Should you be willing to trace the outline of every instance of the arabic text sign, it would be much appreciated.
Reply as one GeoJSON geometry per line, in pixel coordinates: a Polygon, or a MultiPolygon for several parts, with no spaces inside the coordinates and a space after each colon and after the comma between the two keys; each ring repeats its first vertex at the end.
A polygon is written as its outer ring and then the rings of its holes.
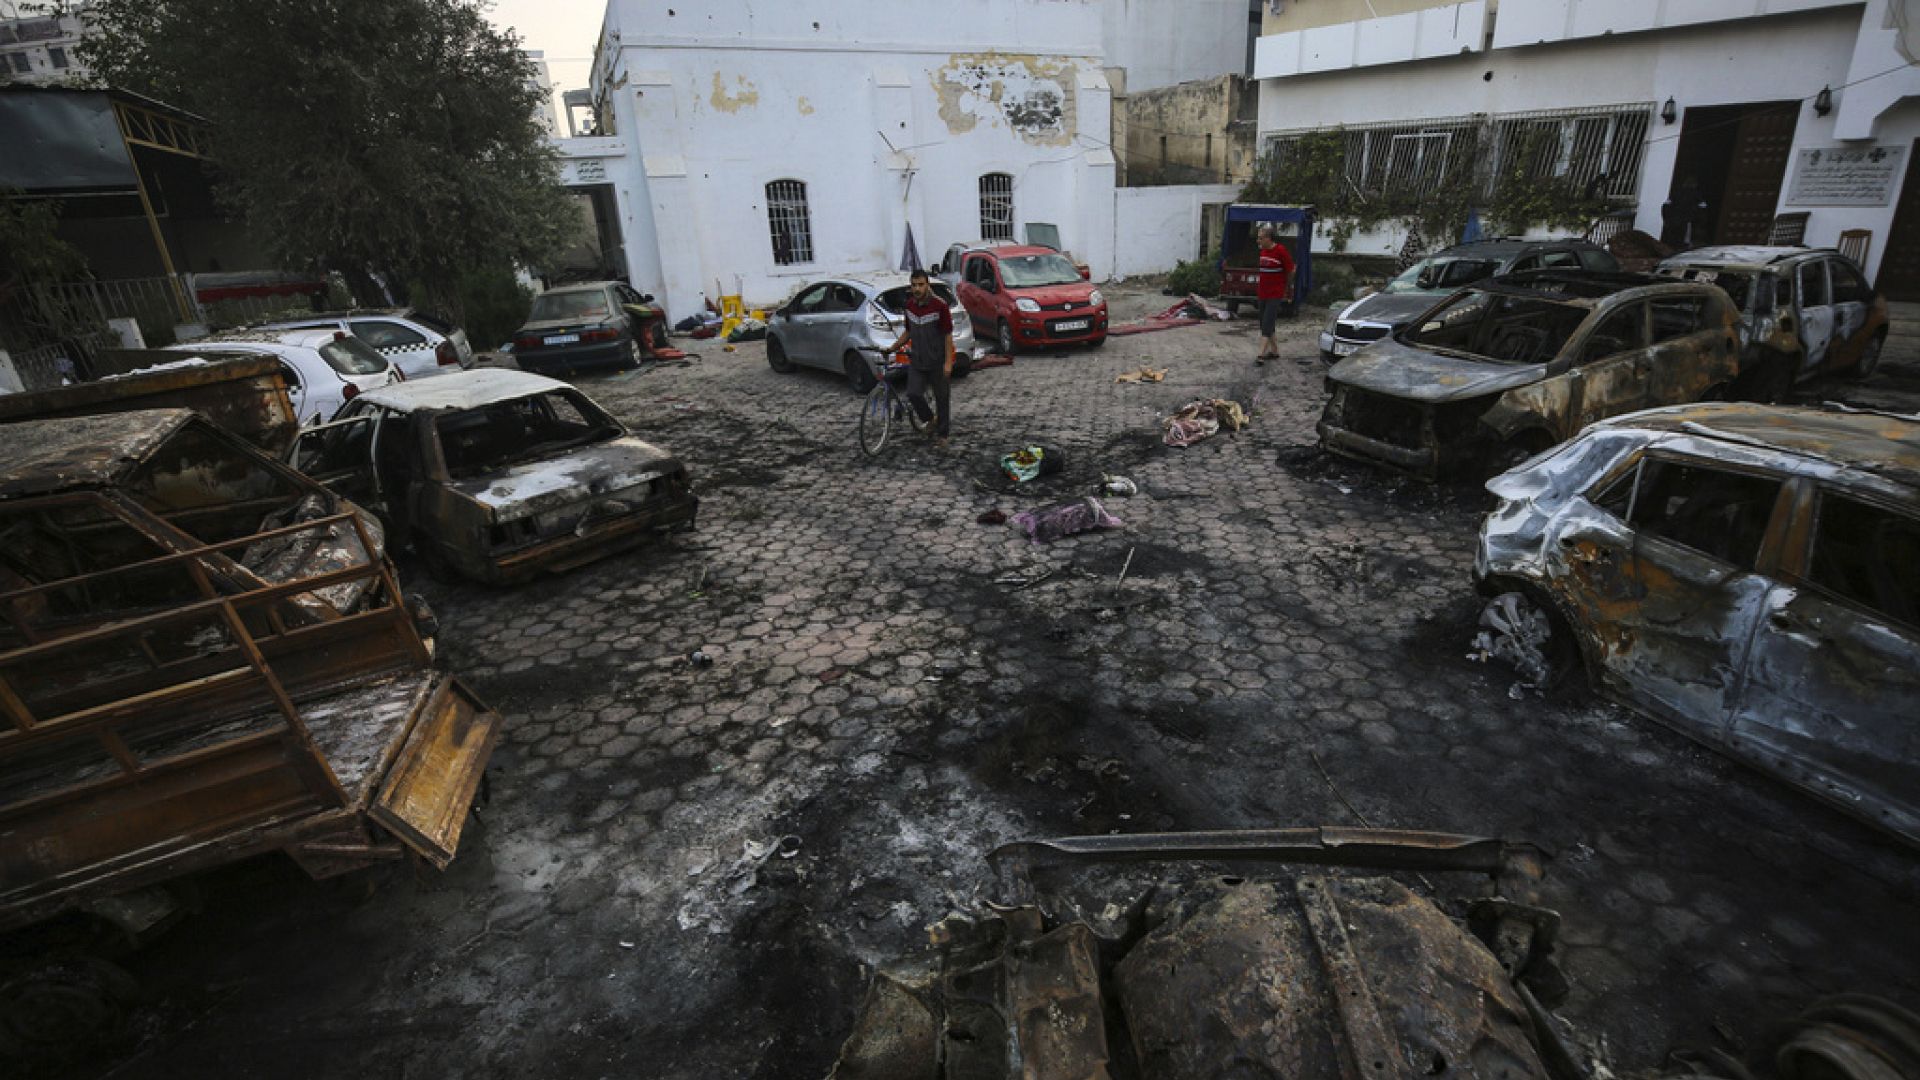
{"type": "Polygon", "coordinates": [[[1786,201],[1790,205],[1841,206],[1884,206],[1890,202],[1894,185],[1904,167],[1906,146],[1826,147],[1801,149],[1796,156],[1794,173],[1786,201]]]}
{"type": "Polygon", "coordinates": [[[608,180],[605,160],[595,158],[581,158],[563,162],[562,183],[570,186],[603,183],[608,180]]]}

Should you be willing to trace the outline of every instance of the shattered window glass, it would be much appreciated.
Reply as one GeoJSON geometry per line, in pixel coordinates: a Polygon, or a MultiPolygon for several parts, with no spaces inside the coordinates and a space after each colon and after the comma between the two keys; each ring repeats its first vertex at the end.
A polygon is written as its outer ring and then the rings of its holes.
{"type": "Polygon", "coordinates": [[[1811,581],[1841,598],[1901,622],[1920,627],[1920,522],[1838,494],[1822,493],[1809,568],[1811,581]]]}
{"type": "Polygon", "coordinates": [[[1580,363],[1584,364],[1643,347],[1646,341],[1644,309],[1640,304],[1630,304],[1609,314],[1589,336],[1581,352],[1580,363]]]}
{"type": "Polygon", "coordinates": [[[1413,344],[1450,349],[1483,359],[1516,364],[1544,363],[1556,357],[1589,313],[1584,307],[1529,297],[1477,292],[1462,295],[1433,312],[1419,330],[1407,339],[1413,344]]]}
{"type": "Polygon", "coordinates": [[[1630,523],[1639,534],[1660,537],[1742,570],[1752,568],[1782,485],[1779,480],[1649,457],[1641,466],[1638,492],[1634,499],[1630,523]]]}
{"type": "Polygon", "coordinates": [[[1706,299],[1702,297],[1661,298],[1651,301],[1649,305],[1652,321],[1652,342],[1656,344],[1695,333],[1705,326],[1706,299]]]}
{"type": "Polygon", "coordinates": [[[439,414],[435,422],[449,474],[458,478],[552,455],[567,449],[619,436],[621,429],[614,420],[580,395],[560,391],[492,403],[480,408],[439,414]]]}

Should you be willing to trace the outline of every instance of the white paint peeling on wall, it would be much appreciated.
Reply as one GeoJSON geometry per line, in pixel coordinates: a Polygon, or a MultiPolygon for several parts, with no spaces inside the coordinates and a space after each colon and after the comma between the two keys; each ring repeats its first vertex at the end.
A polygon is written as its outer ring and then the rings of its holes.
{"type": "Polygon", "coordinates": [[[940,104],[939,113],[950,134],[970,133],[981,120],[1003,124],[1026,141],[1040,145],[1060,146],[1071,145],[1075,123],[1074,104],[1075,66],[1070,62],[1029,55],[985,53],[952,55],[946,65],[933,73],[933,85],[940,104]]]}

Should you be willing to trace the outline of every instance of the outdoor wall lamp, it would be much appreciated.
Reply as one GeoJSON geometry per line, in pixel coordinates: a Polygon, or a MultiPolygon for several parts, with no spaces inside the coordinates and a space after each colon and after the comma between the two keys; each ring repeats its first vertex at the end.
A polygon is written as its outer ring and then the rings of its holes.
{"type": "Polygon", "coordinates": [[[1671,125],[1677,120],[1677,107],[1674,99],[1670,96],[1662,106],[1660,113],[1661,118],[1665,124],[1671,125]]]}
{"type": "Polygon", "coordinates": [[[1832,110],[1832,97],[1830,86],[1823,86],[1822,90],[1813,98],[1813,107],[1817,116],[1824,117],[1832,110]]]}

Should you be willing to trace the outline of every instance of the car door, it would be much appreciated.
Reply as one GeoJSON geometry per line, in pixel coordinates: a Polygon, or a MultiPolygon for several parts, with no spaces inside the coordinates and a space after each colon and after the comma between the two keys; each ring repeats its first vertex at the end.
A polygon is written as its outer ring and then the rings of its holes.
{"type": "Polygon", "coordinates": [[[349,321],[349,327],[354,336],[385,357],[409,378],[438,373],[438,365],[434,350],[435,343],[419,332],[396,321],[386,319],[356,318],[349,321]]]}
{"type": "Polygon", "coordinates": [[[1802,350],[1801,377],[1825,367],[1831,349],[1836,319],[1830,291],[1825,260],[1809,259],[1799,264],[1794,271],[1794,299],[1796,311],[1796,331],[1802,350]]]}
{"type": "Polygon", "coordinates": [[[303,425],[316,422],[316,416],[308,409],[309,397],[307,382],[298,368],[281,357],[280,369],[287,386],[290,401],[297,424],[303,425]]]}
{"type": "Polygon", "coordinates": [[[956,244],[950,246],[937,269],[937,276],[957,293],[961,280],[961,273],[965,250],[965,245],[956,244]]]}
{"type": "Polygon", "coordinates": [[[1647,301],[1650,344],[1639,408],[1695,402],[1732,382],[1738,371],[1739,342],[1721,302],[1712,296],[1697,294],[1657,296],[1647,301]]]}
{"type": "Polygon", "coordinates": [[[1782,485],[1777,478],[1679,455],[1653,452],[1591,500],[1605,513],[1578,516],[1555,538],[1567,571],[1555,579],[1588,626],[1600,679],[1612,694],[1687,728],[1701,738],[1721,743],[1749,641],[1772,583],[1754,570],[1775,516],[1782,485]]]}
{"type": "Polygon", "coordinates": [[[966,257],[960,298],[970,317],[977,324],[982,324],[989,328],[990,334],[1001,318],[999,307],[999,285],[991,257],[983,254],[972,254],[966,257]]]}
{"type": "Polygon", "coordinates": [[[1802,549],[1784,552],[1780,580],[1767,595],[1730,729],[1736,751],[1884,825],[1920,837],[1920,725],[1915,722],[1920,696],[1920,518],[1909,505],[1801,481],[1809,489],[1802,508],[1812,515],[1812,528],[1794,531],[1807,539],[1802,549]]]}
{"type": "Polygon", "coordinates": [[[342,496],[373,510],[378,510],[375,499],[375,478],[371,456],[374,416],[371,407],[355,407],[350,404],[339,420],[302,430],[286,454],[287,464],[342,496]]]}
{"type": "Polygon", "coordinates": [[[1564,377],[1568,379],[1571,422],[1564,424],[1558,435],[1568,438],[1587,424],[1642,407],[1649,366],[1647,307],[1645,301],[1632,301],[1597,315],[1590,331],[1576,347],[1574,363],[1564,377]]]}
{"type": "Polygon", "coordinates": [[[1826,259],[1834,316],[1834,324],[1827,366],[1832,369],[1844,369],[1851,366],[1868,343],[1867,320],[1872,306],[1873,292],[1861,273],[1845,258],[1826,259]]]}
{"type": "Polygon", "coordinates": [[[838,370],[839,358],[837,354],[825,356],[820,337],[820,317],[817,309],[826,299],[831,283],[821,282],[802,291],[786,308],[780,340],[789,358],[795,362],[838,370]]]}
{"type": "Polygon", "coordinates": [[[841,357],[851,347],[857,312],[864,300],[863,295],[851,285],[836,281],[830,287],[819,308],[819,328],[822,351],[841,357]]]}

